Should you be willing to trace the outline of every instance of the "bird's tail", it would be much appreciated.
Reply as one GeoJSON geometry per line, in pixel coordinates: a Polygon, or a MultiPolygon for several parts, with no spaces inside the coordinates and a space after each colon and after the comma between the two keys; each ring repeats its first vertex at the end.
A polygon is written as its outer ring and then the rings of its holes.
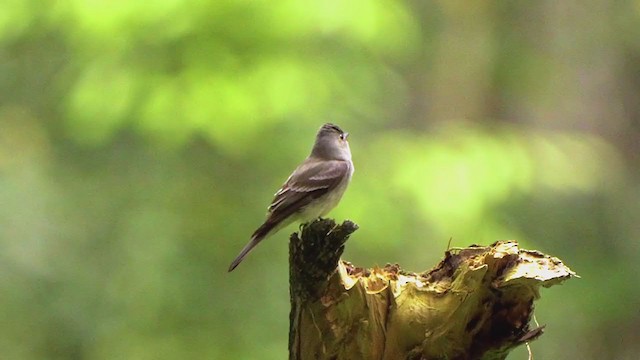
{"type": "Polygon", "coordinates": [[[236,258],[232,262],[229,267],[228,271],[230,272],[234,270],[252,249],[266,237],[278,224],[277,222],[267,221],[257,229],[253,234],[249,243],[244,247],[236,258]]]}

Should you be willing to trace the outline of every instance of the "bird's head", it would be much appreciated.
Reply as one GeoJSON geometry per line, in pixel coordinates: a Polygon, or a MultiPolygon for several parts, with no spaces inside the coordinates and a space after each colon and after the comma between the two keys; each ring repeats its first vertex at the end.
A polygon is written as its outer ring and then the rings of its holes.
{"type": "Polygon", "coordinates": [[[316,136],[316,140],[311,155],[312,156],[327,160],[351,160],[351,155],[348,141],[347,139],[349,134],[343,131],[339,126],[329,123],[325,123],[319,130],[316,136]]]}

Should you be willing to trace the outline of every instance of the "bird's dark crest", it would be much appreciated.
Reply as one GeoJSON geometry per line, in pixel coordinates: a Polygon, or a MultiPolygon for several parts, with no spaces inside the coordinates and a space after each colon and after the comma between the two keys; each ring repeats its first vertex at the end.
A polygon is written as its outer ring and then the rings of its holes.
{"type": "Polygon", "coordinates": [[[334,124],[330,123],[327,123],[323,125],[321,129],[322,130],[334,131],[339,133],[341,134],[345,132],[338,126],[334,124]]]}

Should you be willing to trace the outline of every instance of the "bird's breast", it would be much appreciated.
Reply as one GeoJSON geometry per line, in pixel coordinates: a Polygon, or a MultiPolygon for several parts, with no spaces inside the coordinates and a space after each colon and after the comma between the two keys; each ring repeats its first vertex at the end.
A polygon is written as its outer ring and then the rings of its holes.
{"type": "Polygon", "coordinates": [[[344,177],[333,189],[311,203],[301,211],[300,216],[302,222],[307,222],[324,216],[337,206],[348,186],[354,171],[353,164],[350,162],[350,168],[348,173],[344,177]]]}

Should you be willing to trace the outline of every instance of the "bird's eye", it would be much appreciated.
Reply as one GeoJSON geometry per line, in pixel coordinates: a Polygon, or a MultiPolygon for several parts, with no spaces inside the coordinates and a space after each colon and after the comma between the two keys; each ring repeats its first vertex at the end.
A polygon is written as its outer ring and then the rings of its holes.
{"type": "Polygon", "coordinates": [[[341,133],[339,136],[341,140],[345,140],[347,136],[347,134],[345,133],[341,133]]]}

